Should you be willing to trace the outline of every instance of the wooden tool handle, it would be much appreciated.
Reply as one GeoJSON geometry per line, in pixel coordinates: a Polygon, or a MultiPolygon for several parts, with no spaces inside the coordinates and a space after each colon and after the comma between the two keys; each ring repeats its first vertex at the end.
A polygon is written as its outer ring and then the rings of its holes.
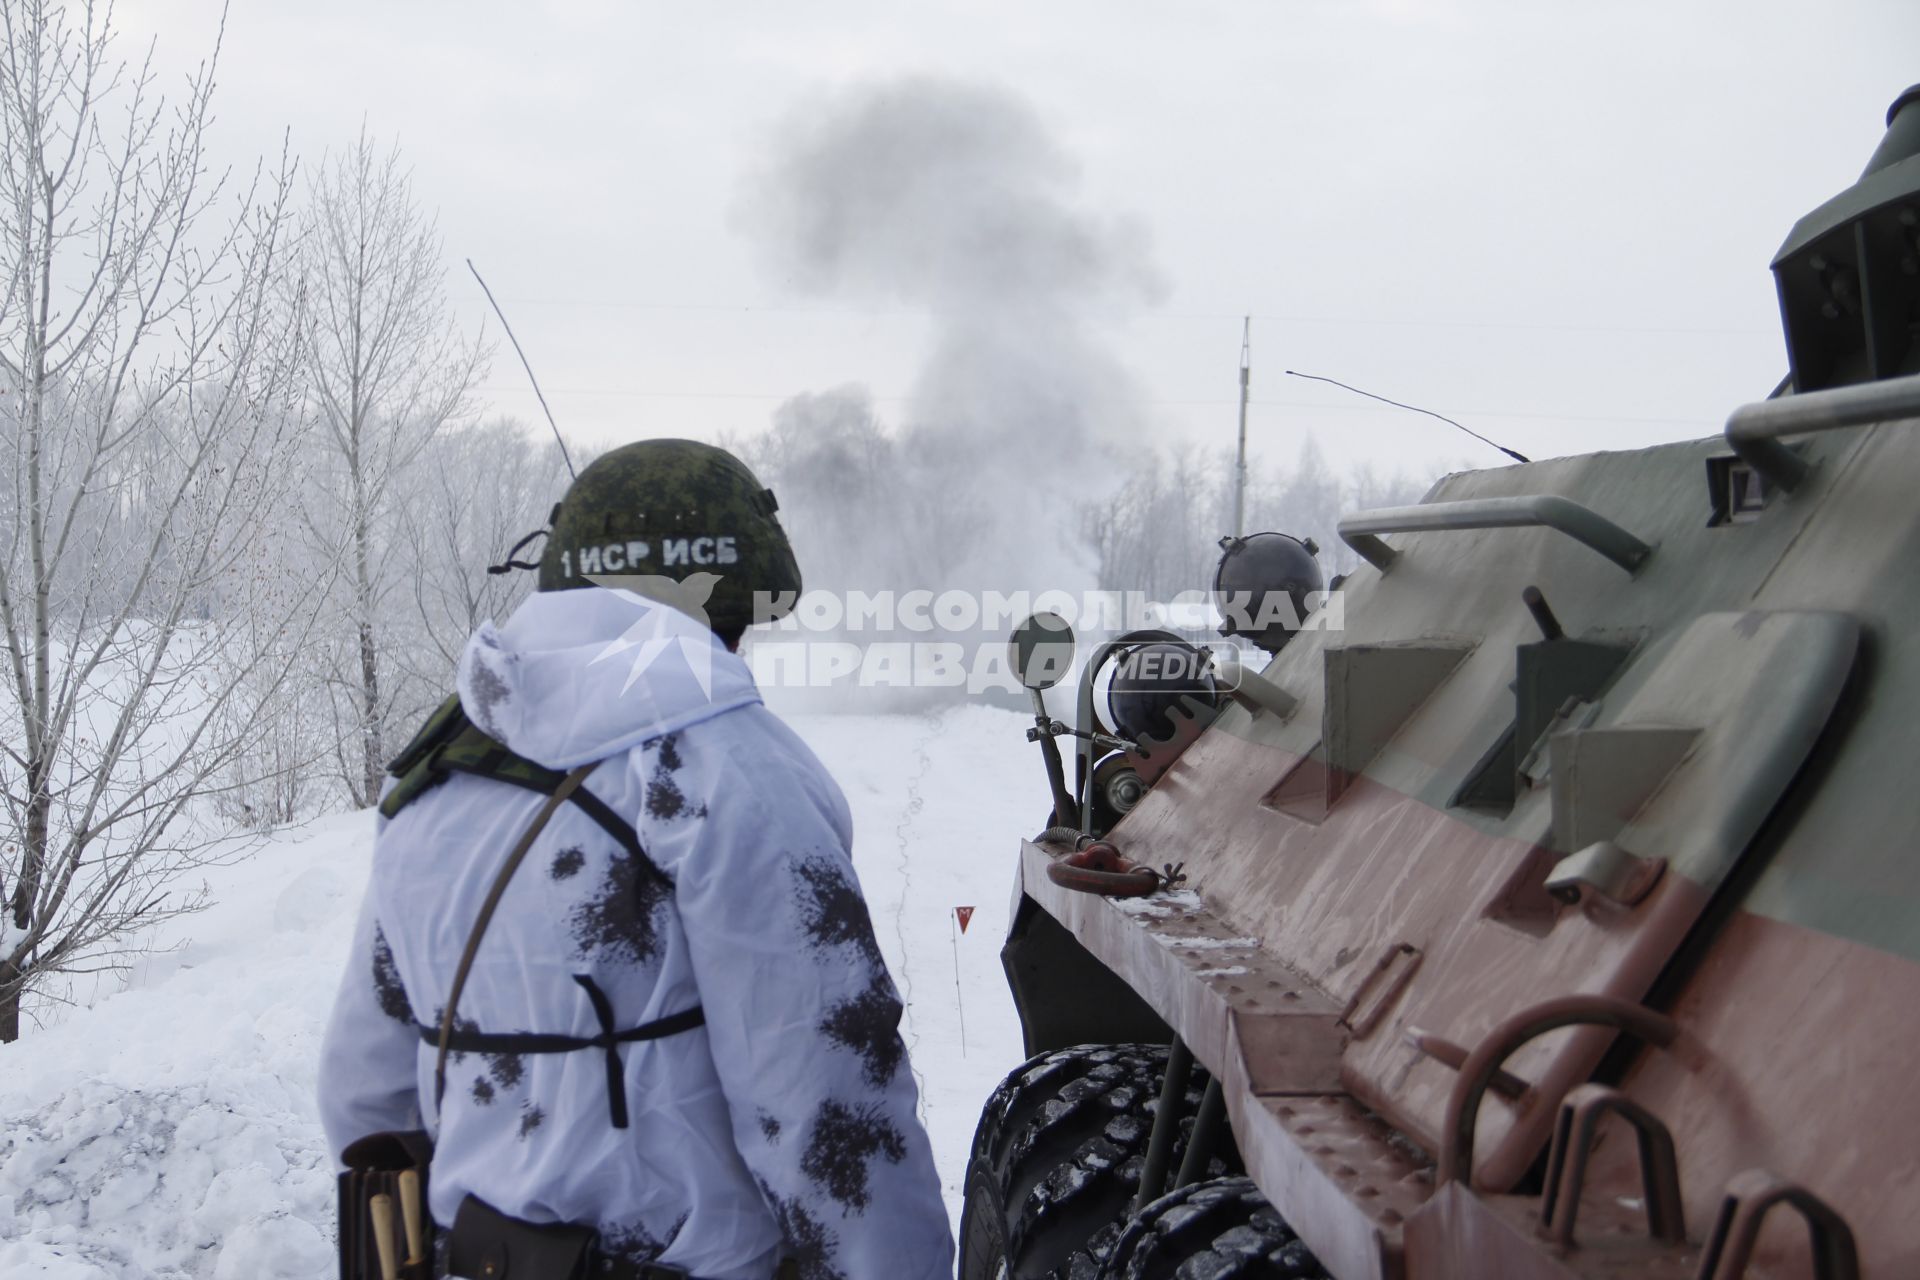
{"type": "Polygon", "coordinates": [[[398,1174],[398,1185],[407,1249],[406,1265],[410,1267],[422,1262],[426,1251],[420,1178],[417,1169],[405,1169],[398,1174]]]}
{"type": "Polygon", "coordinates": [[[393,1198],[386,1194],[376,1194],[370,1198],[369,1204],[382,1280],[398,1280],[398,1267],[393,1198]]]}

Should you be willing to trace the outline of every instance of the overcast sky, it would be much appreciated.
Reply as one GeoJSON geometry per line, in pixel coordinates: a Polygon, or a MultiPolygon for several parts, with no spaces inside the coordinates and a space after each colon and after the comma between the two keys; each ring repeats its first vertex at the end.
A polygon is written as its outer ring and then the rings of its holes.
{"type": "MultiPolygon", "coordinates": [[[[1095,335],[1131,375],[1144,420],[1167,439],[1232,444],[1241,313],[1253,313],[1253,451],[1287,459],[1310,432],[1332,458],[1424,474],[1447,463],[1498,464],[1500,456],[1437,423],[1281,375],[1296,367],[1440,411],[1535,457],[1706,435],[1785,372],[1768,261],[1796,218],[1852,181],[1879,139],[1888,102],[1920,74],[1920,4],[1903,0],[1558,3],[1551,0],[1186,0],[1182,3],[778,2],[530,4],[529,0],[232,0],[215,103],[221,156],[237,160],[277,148],[283,129],[305,160],[350,143],[360,127],[399,144],[446,240],[449,296],[466,322],[498,333],[461,261],[472,256],[503,303],[565,431],[609,444],[654,435],[752,434],[793,393],[863,382],[891,421],[904,420],[930,326],[909,308],[795,291],[753,244],[750,175],[767,167],[794,119],[864,83],[922,76],[998,88],[1027,102],[1072,165],[1064,197],[1093,217],[1132,225],[1161,290],[1155,303],[1099,302],[1095,335]]],[[[169,76],[206,51],[219,21],[218,0],[123,0],[124,53],[155,37],[169,76]]],[[[502,343],[483,391],[489,406],[537,422],[539,412],[511,350],[502,343]]]]}

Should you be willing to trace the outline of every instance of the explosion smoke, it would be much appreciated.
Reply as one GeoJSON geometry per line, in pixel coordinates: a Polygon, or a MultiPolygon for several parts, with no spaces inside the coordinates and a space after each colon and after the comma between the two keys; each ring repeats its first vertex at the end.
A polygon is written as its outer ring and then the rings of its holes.
{"type": "Polygon", "coordinates": [[[747,447],[781,497],[811,587],[830,589],[1080,590],[1093,586],[1093,558],[1081,541],[1074,506],[1108,479],[1112,446],[1143,436],[1131,382],[1103,346],[1093,312],[1149,302],[1159,290],[1140,231],[1074,203],[1074,166],[1029,106],[1001,90],[929,79],[911,79],[858,88],[810,105],[790,119],[749,190],[741,219],[777,274],[815,297],[903,306],[926,313],[932,327],[928,355],[914,382],[909,419],[888,432],[862,386],[797,396],[778,410],[767,436],[747,447]]]}

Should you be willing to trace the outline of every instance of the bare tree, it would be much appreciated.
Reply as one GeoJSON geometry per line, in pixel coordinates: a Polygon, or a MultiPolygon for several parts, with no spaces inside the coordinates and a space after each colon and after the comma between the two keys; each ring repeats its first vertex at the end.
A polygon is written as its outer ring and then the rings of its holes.
{"type": "MultiPolygon", "coordinates": [[[[530,436],[525,426],[510,417],[441,432],[426,449],[400,521],[412,554],[403,568],[412,610],[404,643],[393,646],[395,663],[426,701],[436,701],[451,690],[455,668],[467,638],[483,620],[505,618],[533,586],[531,574],[490,572],[523,537],[544,526],[571,479],[554,439],[530,436]]],[[[577,442],[568,447],[578,466],[585,466],[592,453],[577,442]]],[[[522,563],[539,556],[541,548],[537,540],[519,554],[522,563]]]]}
{"type": "Polygon", "coordinates": [[[354,804],[371,804],[378,794],[385,757],[385,728],[395,701],[392,688],[383,689],[383,617],[398,579],[385,562],[400,481],[438,431],[464,413],[486,358],[481,343],[464,341],[445,308],[441,244],[435,222],[418,209],[397,149],[382,155],[364,129],[352,148],[328,161],[312,186],[302,241],[301,287],[305,293],[304,356],[325,449],[331,454],[332,483],[315,485],[311,522],[325,545],[339,535],[347,547],[347,611],[353,635],[336,657],[335,685],[351,709],[354,750],[342,756],[343,774],[354,804]]]}
{"type": "MultiPolygon", "coordinates": [[[[1231,527],[1231,457],[1224,451],[1206,454],[1184,445],[1167,454],[1149,449],[1131,458],[1125,480],[1111,493],[1081,502],[1081,531],[1099,558],[1101,584],[1109,588],[1139,590],[1161,600],[1177,593],[1209,590],[1220,553],[1217,540],[1231,527]]],[[[1330,469],[1317,443],[1308,436],[1289,464],[1256,469],[1248,476],[1246,532],[1275,530],[1316,540],[1326,573],[1350,572],[1360,560],[1337,536],[1338,519],[1349,510],[1416,503],[1429,483],[1398,469],[1389,475],[1368,464],[1353,465],[1343,476],[1330,469]]]]}
{"type": "Polygon", "coordinates": [[[296,655],[310,601],[260,590],[274,575],[255,555],[259,516],[279,502],[295,433],[287,406],[296,353],[267,287],[281,250],[288,166],[236,183],[205,156],[214,59],[191,76],[183,102],[157,98],[150,66],[114,62],[110,10],[26,0],[0,0],[0,383],[0,447],[9,453],[11,483],[0,490],[0,788],[7,827],[0,835],[0,1042],[18,1037],[23,994],[55,975],[115,966],[138,930],[199,905],[169,885],[220,852],[197,824],[197,800],[214,790],[256,722],[234,700],[243,680],[276,685],[296,655]],[[236,619],[272,630],[280,643],[238,656],[228,643],[236,619]]]}

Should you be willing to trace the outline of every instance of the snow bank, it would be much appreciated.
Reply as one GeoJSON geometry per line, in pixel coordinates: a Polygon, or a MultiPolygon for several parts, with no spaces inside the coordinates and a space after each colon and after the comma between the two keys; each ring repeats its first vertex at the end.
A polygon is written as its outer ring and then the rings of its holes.
{"type": "Polygon", "coordinates": [[[216,907],[183,925],[184,945],[137,968],[128,989],[0,1051],[0,1248],[0,1273],[85,1277],[321,1277],[332,1269],[332,1177],[313,1104],[313,1065],[368,865],[369,814],[323,820],[273,840],[247,862],[215,871],[216,907]]]}
{"type": "MultiPolygon", "coordinates": [[[[153,957],[132,976],[129,988],[0,1050],[0,1275],[80,1280],[209,1277],[213,1280],[323,1280],[333,1274],[333,1179],[312,1100],[316,1054],[368,867],[372,817],[363,813],[321,820],[271,840],[250,860],[211,873],[216,907],[180,926],[181,949],[153,957]]],[[[908,1002],[905,1026],[950,1213],[957,1226],[967,1151],[981,1102],[1021,1055],[1017,1021],[999,967],[1018,839],[1041,821],[1048,803],[1037,751],[1023,740],[1024,716],[983,708],[958,708],[934,717],[806,717],[794,721],[839,779],[855,814],[855,857],[883,950],[908,1002]],[[977,908],[964,937],[952,918],[957,905],[977,908]]]]}

